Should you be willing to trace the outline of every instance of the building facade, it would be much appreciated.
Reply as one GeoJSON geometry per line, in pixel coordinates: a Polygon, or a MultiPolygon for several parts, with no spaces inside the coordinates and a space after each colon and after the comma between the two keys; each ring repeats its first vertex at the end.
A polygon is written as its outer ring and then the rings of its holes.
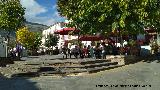
{"type": "MultiPolygon", "coordinates": [[[[45,45],[46,40],[49,34],[53,34],[54,36],[54,32],[55,32],[59,30],[64,30],[62,29],[67,28],[66,25],[68,22],[69,21],[64,21],[66,22],[59,22],[53,25],[49,28],[45,30],[43,30],[42,35],[42,47],[45,48],[46,48],[45,45]]],[[[79,36],[67,35],[62,35],[58,34],[59,38],[59,40],[57,46],[59,48],[60,48],[64,45],[66,41],[74,39],[77,39],[78,37],[79,36]]]]}

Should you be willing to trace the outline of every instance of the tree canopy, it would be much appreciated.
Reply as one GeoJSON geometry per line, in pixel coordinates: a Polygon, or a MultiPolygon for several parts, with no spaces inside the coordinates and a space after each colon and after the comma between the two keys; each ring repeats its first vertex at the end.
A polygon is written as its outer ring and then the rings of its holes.
{"type": "Polygon", "coordinates": [[[20,43],[26,48],[30,50],[37,50],[38,48],[41,44],[41,36],[42,38],[41,34],[33,32],[30,32],[27,27],[23,27],[23,28],[18,29],[17,33],[16,31],[17,41],[20,43]]]}
{"type": "Polygon", "coordinates": [[[31,49],[31,48],[34,43],[35,38],[34,40],[35,36],[34,33],[29,31],[27,27],[22,27],[24,28],[19,28],[17,32],[16,33],[16,37],[18,42],[22,44],[25,48],[30,49],[31,49]]]}
{"type": "Polygon", "coordinates": [[[47,47],[49,47],[56,46],[58,42],[59,38],[57,35],[55,35],[49,34],[46,40],[45,45],[47,47]]]}
{"type": "Polygon", "coordinates": [[[25,10],[20,3],[20,1],[18,0],[0,0],[0,29],[3,30],[7,31],[9,34],[11,30],[12,31],[18,30],[19,27],[20,29],[21,25],[22,27],[25,20],[24,16],[25,12],[24,12],[25,10]]]}
{"type": "Polygon", "coordinates": [[[79,30],[80,28],[81,32],[86,34],[86,33],[90,34],[99,32],[106,33],[117,30],[119,30],[128,34],[134,34],[143,32],[145,27],[155,27],[158,29],[160,25],[160,1],[158,0],[58,0],[57,4],[58,6],[58,10],[60,14],[61,15],[66,17],[73,22],[70,23],[71,26],[76,26],[79,30]]]}

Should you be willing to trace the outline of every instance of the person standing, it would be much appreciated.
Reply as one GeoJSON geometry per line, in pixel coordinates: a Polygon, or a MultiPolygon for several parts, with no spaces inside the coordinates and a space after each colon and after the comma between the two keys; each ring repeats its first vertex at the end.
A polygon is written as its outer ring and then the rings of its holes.
{"type": "Polygon", "coordinates": [[[88,45],[87,50],[87,57],[90,58],[91,57],[91,53],[90,52],[91,47],[92,46],[88,45]]]}
{"type": "Polygon", "coordinates": [[[97,43],[97,45],[94,50],[94,52],[96,59],[101,59],[101,52],[100,43],[97,43]]]}
{"type": "Polygon", "coordinates": [[[102,45],[102,59],[106,59],[107,49],[107,45],[106,47],[105,42],[103,42],[102,45]]]}
{"type": "Polygon", "coordinates": [[[94,49],[92,45],[89,50],[90,52],[90,57],[93,58],[94,58],[94,49]]]}
{"type": "Polygon", "coordinates": [[[84,48],[82,50],[83,56],[86,58],[87,57],[87,53],[88,51],[86,46],[84,46],[84,48]]]}
{"type": "Polygon", "coordinates": [[[17,43],[16,48],[17,55],[18,59],[20,59],[22,50],[22,47],[20,43],[17,43]]]}
{"type": "Polygon", "coordinates": [[[78,58],[79,53],[81,49],[79,48],[81,47],[75,46],[74,53],[75,58],[78,58]]]}
{"type": "Polygon", "coordinates": [[[64,45],[62,49],[63,57],[64,59],[64,55],[67,60],[67,55],[68,51],[67,53],[67,47],[65,46],[64,45]]]}

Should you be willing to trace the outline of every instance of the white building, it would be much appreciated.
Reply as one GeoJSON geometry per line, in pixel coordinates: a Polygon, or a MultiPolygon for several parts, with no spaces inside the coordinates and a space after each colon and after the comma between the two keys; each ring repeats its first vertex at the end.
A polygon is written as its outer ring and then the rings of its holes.
{"type": "MultiPolygon", "coordinates": [[[[45,45],[44,47],[46,39],[49,34],[54,34],[54,32],[58,30],[62,30],[64,28],[68,28],[66,27],[65,26],[66,23],[67,25],[68,21],[64,21],[66,22],[60,22],[53,25],[49,28],[45,30],[43,30],[42,35],[42,47],[46,48],[45,47],[45,45]]],[[[57,47],[58,45],[58,49],[59,48],[64,45],[65,41],[75,39],[79,38],[77,37],[79,36],[65,35],[59,35],[59,41],[57,47]]]]}
{"type": "Polygon", "coordinates": [[[53,33],[57,30],[59,30],[63,29],[62,24],[63,23],[57,23],[53,25],[52,26],[45,30],[43,30],[42,35],[42,46],[44,46],[46,39],[49,34],[55,34],[53,33]]]}

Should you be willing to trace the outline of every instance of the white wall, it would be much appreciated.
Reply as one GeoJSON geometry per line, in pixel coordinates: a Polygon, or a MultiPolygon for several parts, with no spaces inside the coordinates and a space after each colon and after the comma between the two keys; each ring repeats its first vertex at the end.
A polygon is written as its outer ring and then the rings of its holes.
{"type": "Polygon", "coordinates": [[[62,23],[57,23],[55,24],[49,28],[45,30],[43,30],[42,35],[42,46],[44,46],[45,42],[46,39],[49,34],[55,34],[53,33],[57,30],[61,30],[62,29],[61,24],[62,23]]]}
{"type": "MultiPolygon", "coordinates": [[[[46,47],[44,46],[45,42],[45,41],[47,37],[47,35],[51,34],[55,34],[53,33],[57,30],[60,30],[64,28],[66,28],[63,24],[63,22],[59,23],[57,23],[53,25],[49,28],[45,30],[43,30],[42,35],[43,35],[42,40],[42,47],[46,47]],[[62,27],[62,25],[63,25],[63,26],[62,27]]],[[[79,39],[78,38],[78,36],[74,36],[64,35],[59,35],[60,38],[58,44],[57,45],[59,49],[65,42],[65,40],[79,39]]],[[[67,21],[66,19],[64,23],[69,23],[68,19],[67,21]]]]}
{"type": "Polygon", "coordinates": [[[0,57],[7,57],[6,52],[7,48],[7,44],[5,43],[4,42],[2,37],[0,35],[0,57]]]}
{"type": "MultiPolygon", "coordinates": [[[[43,30],[42,35],[43,35],[42,40],[42,47],[45,47],[44,45],[45,43],[45,41],[47,37],[47,35],[51,34],[55,34],[53,33],[57,30],[60,30],[66,27],[61,25],[64,23],[57,23],[53,25],[49,28],[45,30],[43,30]]],[[[79,38],[77,37],[79,36],[75,36],[63,35],[59,35],[60,38],[58,44],[57,45],[59,49],[63,44],[64,44],[65,40],[70,40],[79,38]]],[[[68,23],[66,20],[65,23],[68,23]]]]}

